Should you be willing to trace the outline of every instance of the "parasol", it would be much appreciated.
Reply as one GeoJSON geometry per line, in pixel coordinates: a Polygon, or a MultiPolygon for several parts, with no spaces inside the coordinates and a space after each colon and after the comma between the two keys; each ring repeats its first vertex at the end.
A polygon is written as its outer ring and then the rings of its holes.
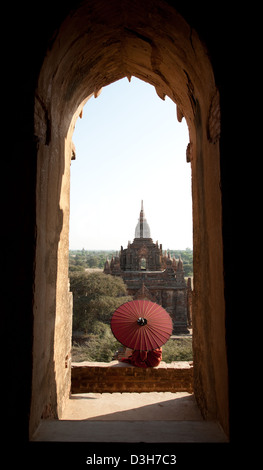
{"type": "Polygon", "coordinates": [[[159,305],[153,302],[146,300],[134,300],[125,303],[116,309],[111,319],[111,328],[114,335],[118,341],[127,347],[136,350],[147,351],[159,348],[168,341],[173,329],[172,321],[167,311],[159,305]]]}

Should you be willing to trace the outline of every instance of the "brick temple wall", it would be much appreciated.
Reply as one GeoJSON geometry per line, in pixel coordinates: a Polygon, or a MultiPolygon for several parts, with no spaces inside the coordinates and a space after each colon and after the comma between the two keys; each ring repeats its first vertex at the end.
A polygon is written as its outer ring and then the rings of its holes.
{"type": "Polygon", "coordinates": [[[92,392],[96,393],[131,392],[163,392],[167,391],[174,392],[179,392],[186,391],[192,394],[193,390],[193,368],[192,363],[186,362],[176,362],[169,364],[163,362],[156,368],[150,368],[144,369],[123,364],[114,361],[110,363],[91,363],[87,362],[79,363],[73,363],[71,371],[71,393],[87,393],[92,392]]]}

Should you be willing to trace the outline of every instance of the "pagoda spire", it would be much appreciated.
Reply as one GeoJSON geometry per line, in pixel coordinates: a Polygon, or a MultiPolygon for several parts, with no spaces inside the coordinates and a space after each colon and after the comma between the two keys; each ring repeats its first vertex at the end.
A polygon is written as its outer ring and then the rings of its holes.
{"type": "Polygon", "coordinates": [[[143,238],[144,218],[143,202],[143,200],[141,200],[141,204],[140,219],[140,238],[143,238]]]}
{"type": "Polygon", "coordinates": [[[145,217],[143,205],[143,200],[141,200],[141,207],[140,214],[137,225],[135,231],[135,238],[150,238],[150,230],[149,226],[145,217]]]}

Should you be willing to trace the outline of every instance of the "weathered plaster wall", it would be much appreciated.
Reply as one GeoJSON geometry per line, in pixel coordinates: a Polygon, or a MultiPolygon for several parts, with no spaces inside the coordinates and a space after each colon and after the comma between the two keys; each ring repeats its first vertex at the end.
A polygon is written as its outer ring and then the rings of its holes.
{"type": "MultiPolygon", "coordinates": [[[[46,416],[60,417],[64,401],[68,396],[70,388],[70,367],[66,367],[65,362],[70,360],[72,328],[72,295],[69,291],[68,270],[68,243],[69,221],[70,149],[69,144],[66,153],[64,141],[54,139],[50,132],[45,129],[44,136],[40,133],[45,121],[41,115],[43,108],[36,107],[38,112],[35,122],[35,130],[38,134],[39,140],[38,163],[37,206],[38,221],[37,230],[37,259],[35,275],[34,333],[35,339],[33,347],[33,374],[31,412],[31,416],[48,417],[46,416]],[[46,138],[50,139],[48,146],[46,138]]],[[[39,107],[39,99],[35,104],[39,107]]],[[[33,420],[32,427],[36,425],[33,420]]]]}

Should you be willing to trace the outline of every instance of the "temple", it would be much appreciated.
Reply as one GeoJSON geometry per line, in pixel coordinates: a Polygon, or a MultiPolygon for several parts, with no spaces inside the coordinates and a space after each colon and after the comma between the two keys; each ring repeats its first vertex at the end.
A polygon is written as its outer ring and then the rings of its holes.
{"type": "Polygon", "coordinates": [[[154,243],[150,235],[150,228],[145,216],[142,201],[140,215],[135,230],[135,237],[132,243],[128,242],[127,248],[123,249],[113,257],[105,262],[104,273],[116,276],[121,276],[127,286],[128,293],[135,299],[148,299],[161,305],[167,310],[171,317],[173,322],[173,334],[188,334],[192,321],[192,297],[191,278],[185,279],[182,259],[171,259],[170,253],[163,252],[161,244],[154,243]]]}

